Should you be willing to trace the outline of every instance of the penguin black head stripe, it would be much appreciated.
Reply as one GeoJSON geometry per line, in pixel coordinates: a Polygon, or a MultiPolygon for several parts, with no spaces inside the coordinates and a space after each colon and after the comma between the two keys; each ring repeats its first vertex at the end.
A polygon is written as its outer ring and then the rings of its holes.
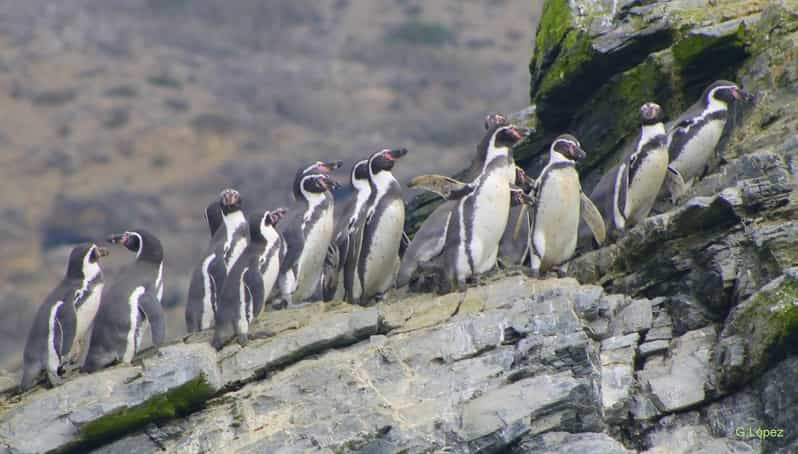
{"type": "Polygon", "coordinates": [[[355,185],[357,181],[368,181],[368,160],[361,160],[354,164],[351,175],[352,184],[355,185]]]}
{"type": "Polygon", "coordinates": [[[226,189],[221,192],[220,197],[220,202],[221,210],[223,214],[228,214],[234,211],[240,210],[242,202],[239,192],[233,189],[226,189]]]}
{"type": "Polygon", "coordinates": [[[108,241],[115,244],[121,244],[129,250],[136,253],[137,259],[159,264],[163,261],[163,251],[161,243],[154,235],[147,231],[142,229],[138,229],[125,232],[121,234],[116,234],[109,236],[108,241]]]}
{"type": "Polygon", "coordinates": [[[662,122],[664,116],[663,109],[658,104],[651,102],[643,104],[640,109],[640,113],[641,123],[644,125],[651,125],[662,122]]]}
{"type": "Polygon", "coordinates": [[[490,130],[499,127],[507,125],[508,121],[504,115],[500,113],[490,114],[486,116],[484,125],[486,130],[490,130]]]}
{"type": "Polygon", "coordinates": [[[527,129],[512,125],[507,125],[499,128],[494,135],[494,140],[493,144],[495,148],[510,148],[525,138],[528,132],[527,129]]]}
{"type": "Polygon", "coordinates": [[[302,184],[301,182],[303,177],[312,174],[329,174],[342,166],[343,162],[339,160],[337,161],[333,161],[327,162],[317,161],[303,168],[301,168],[297,171],[292,188],[293,196],[297,199],[301,198],[302,184]]]}
{"type": "Polygon", "coordinates": [[[218,200],[214,200],[212,203],[207,206],[204,212],[203,217],[207,221],[210,231],[212,237],[223,223],[223,218],[220,204],[218,200]]]}
{"type": "Polygon", "coordinates": [[[727,103],[731,103],[735,101],[749,101],[753,100],[753,96],[741,89],[738,85],[733,82],[724,80],[720,80],[713,83],[707,87],[702,95],[702,99],[705,106],[710,104],[713,99],[727,103]]]}
{"type": "Polygon", "coordinates": [[[302,192],[307,193],[322,193],[328,191],[332,186],[330,178],[324,174],[313,174],[304,176],[301,180],[301,184],[302,192]]]}
{"type": "Polygon", "coordinates": [[[563,156],[567,159],[573,161],[579,161],[587,157],[579,142],[573,135],[568,134],[564,134],[557,137],[551,145],[551,151],[556,152],[563,156]]]}
{"type": "Polygon", "coordinates": [[[91,243],[88,243],[77,246],[71,251],[67,266],[67,270],[66,274],[68,278],[79,279],[86,277],[86,273],[90,267],[97,266],[100,258],[108,255],[108,249],[99,247],[91,243]]]}
{"type": "Polygon", "coordinates": [[[287,210],[284,208],[277,208],[277,209],[270,211],[269,210],[252,213],[249,217],[249,222],[250,236],[253,242],[255,240],[264,241],[265,239],[262,234],[263,228],[276,226],[280,220],[284,218],[287,210]]]}
{"type": "Polygon", "coordinates": [[[382,171],[388,171],[392,170],[396,160],[407,154],[407,149],[401,148],[403,149],[385,149],[373,155],[369,160],[369,164],[371,168],[371,173],[376,174],[382,171]]]}

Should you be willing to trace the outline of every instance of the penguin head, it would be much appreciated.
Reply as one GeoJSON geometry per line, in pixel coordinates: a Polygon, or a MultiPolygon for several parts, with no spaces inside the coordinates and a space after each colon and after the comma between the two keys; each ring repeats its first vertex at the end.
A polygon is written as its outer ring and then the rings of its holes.
{"type": "Polygon", "coordinates": [[[101,257],[107,256],[109,252],[107,248],[99,247],[93,243],[86,243],[74,247],[70,254],[67,266],[67,276],[71,278],[83,279],[85,277],[92,278],[100,273],[99,261],[101,257]]]}
{"type": "Polygon", "coordinates": [[[300,181],[300,185],[302,194],[320,194],[328,191],[333,187],[333,183],[330,177],[325,174],[310,174],[304,176],[300,181]]]}
{"type": "Polygon", "coordinates": [[[281,207],[276,209],[272,211],[266,211],[263,217],[262,224],[266,226],[275,226],[285,217],[287,210],[281,207]]]}
{"type": "Polygon", "coordinates": [[[484,125],[486,130],[490,130],[499,127],[507,125],[508,121],[504,115],[500,113],[493,113],[495,114],[490,114],[485,117],[485,123],[484,125]]]}
{"type": "Polygon", "coordinates": [[[123,234],[113,234],[108,237],[109,242],[115,244],[119,244],[131,251],[136,253],[137,259],[159,264],[163,261],[163,250],[160,241],[151,233],[143,229],[125,231],[123,234]]]}
{"type": "Polygon", "coordinates": [[[562,134],[556,138],[552,144],[550,149],[553,157],[557,155],[561,156],[567,160],[572,161],[580,161],[586,157],[586,154],[582,148],[580,143],[577,138],[570,134],[562,134]]]}
{"type": "Polygon", "coordinates": [[[368,161],[370,174],[374,175],[383,171],[390,171],[392,170],[396,160],[407,154],[408,150],[404,148],[398,149],[384,149],[372,154],[368,161]]]}
{"type": "Polygon", "coordinates": [[[223,217],[222,213],[221,206],[218,200],[214,200],[211,204],[207,206],[203,214],[203,217],[207,223],[212,237],[216,232],[223,223],[223,217]]]}
{"type": "Polygon", "coordinates": [[[530,133],[529,129],[513,125],[506,125],[498,128],[494,134],[492,144],[494,148],[511,148],[526,137],[530,133]]]}
{"type": "Polygon", "coordinates": [[[311,174],[328,174],[339,168],[344,164],[339,160],[337,161],[333,161],[327,162],[317,161],[303,168],[298,169],[292,187],[292,194],[295,199],[299,199],[302,195],[302,178],[311,174]]]}
{"type": "Polygon", "coordinates": [[[649,102],[642,105],[640,109],[640,117],[642,125],[651,125],[662,122],[664,116],[663,109],[657,103],[649,102]]]}
{"type": "Polygon", "coordinates": [[[226,215],[235,211],[241,210],[242,206],[242,202],[240,194],[237,190],[228,188],[223,190],[220,194],[220,199],[219,203],[221,208],[222,215],[226,215]]]}
{"type": "Polygon", "coordinates": [[[737,101],[743,101],[748,102],[753,101],[754,96],[743,90],[734,82],[723,80],[718,80],[707,87],[702,96],[705,105],[709,105],[713,100],[722,102],[728,104],[737,101]]]}

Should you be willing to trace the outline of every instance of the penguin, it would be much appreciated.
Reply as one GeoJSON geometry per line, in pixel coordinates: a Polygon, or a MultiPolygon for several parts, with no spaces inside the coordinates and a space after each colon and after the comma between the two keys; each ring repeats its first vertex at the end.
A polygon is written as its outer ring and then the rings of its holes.
{"type": "Polygon", "coordinates": [[[354,229],[354,241],[350,241],[344,272],[345,296],[347,301],[364,305],[373,297],[381,298],[384,293],[395,284],[396,272],[399,265],[399,250],[402,239],[405,215],[405,207],[400,185],[391,173],[396,161],[407,154],[407,149],[385,149],[372,154],[367,162],[368,178],[370,188],[369,197],[364,207],[366,212],[364,217],[361,213],[354,229]]]}
{"type": "MultiPolygon", "coordinates": [[[[631,153],[620,163],[605,173],[591,193],[590,198],[599,210],[606,223],[607,237],[616,237],[625,230],[639,223],[648,216],[666,177],[668,164],[667,136],[663,122],[663,110],[658,104],[649,102],[640,107],[641,129],[631,153]]],[[[585,238],[593,237],[584,223],[580,228],[580,237],[585,238]]]]}
{"type": "Polygon", "coordinates": [[[65,276],[55,289],[51,291],[39,308],[28,335],[23,355],[23,375],[20,386],[23,391],[29,389],[37,382],[43,370],[51,387],[62,383],[60,373],[71,351],[74,342],[76,344],[85,337],[98,309],[103,286],[103,275],[100,265],[100,258],[108,255],[108,250],[90,242],[73,247],[69,257],[65,276]]]}
{"type": "Polygon", "coordinates": [[[528,259],[529,251],[528,237],[531,226],[531,217],[529,211],[530,200],[527,194],[531,191],[533,182],[527,176],[523,169],[516,167],[516,178],[515,183],[516,187],[512,189],[509,218],[500,242],[498,261],[501,266],[505,268],[521,265],[528,259]]]}
{"type": "Polygon", "coordinates": [[[334,213],[335,221],[334,236],[325,258],[321,284],[321,296],[324,301],[330,301],[337,297],[341,287],[340,282],[340,275],[345,268],[349,245],[354,241],[354,236],[360,219],[366,215],[367,203],[371,194],[371,187],[369,183],[368,158],[355,162],[350,173],[350,187],[348,191],[334,191],[334,213]]]}
{"type": "MultiPolygon", "coordinates": [[[[414,178],[409,185],[410,188],[418,188],[432,191],[442,196],[446,200],[436,207],[430,215],[423,222],[407,246],[402,258],[396,280],[396,287],[403,287],[409,284],[419,269],[441,271],[443,266],[441,262],[451,217],[458,204],[458,199],[460,192],[467,183],[460,183],[453,179],[436,175],[431,182],[423,176],[414,178]],[[442,192],[439,183],[448,187],[442,192]]],[[[504,115],[498,113],[486,116],[485,123],[486,133],[478,144],[476,154],[469,168],[463,172],[463,178],[472,182],[479,177],[483,170],[490,145],[498,128],[509,125],[504,115]]]]}
{"type": "Polygon", "coordinates": [[[220,194],[218,199],[210,204],[205,210],[205,217],[211,232],[211,240],[197,267],[192,274],[188,292],[185,316],[188,333],[204,330],[213,326],[216,309],[228,270],[232,268],[246,247],[248,240],[248,229],[245,217],[241,209],[241,196],[235,189],[225,189],[220,194]]]}
{"type": "Polygon", "coordinates": [[[292,186],[292,196],[295,201],[301,202],[303,201],[303,197],[301,185],[301,181],[304,176],[314,174],[329,174],[341,167],[344,163],[339,160],[337,161],[333,161],[327,162],[317,161],[307,166],[297,170],[292,186]]]}
{"type": "Polygon", "coordinates": [[[259,314],[278,277],[281,259],[284,253],[282,237],[275,227],[285,215],[285,208],[281,208],[251,215],[249,221],[251,240],[244,253],[231,270],[221,295],[219,308],[216,314],[214,336],[212,344],[218,351],[234,332],[237,337],[238,343],[243,346],[248,342],[249,325],[259,314]]]}
{"type": "Polygon", "coordinates": [[[166,328],[164,311],[161,305],[165,275],[165,268],[162,244],[153,234],[143,229],[136,229],[113,235],[108,238],[109,242],[122,245],[129,250],[136,253],[135,261],[122,269],[113,282],[104,288],[91,336],[86,360],[83,366],[83,371],[92,372],[117,362],[129,364],[139,349],[143,329],[148,322],[151,328],[152,342],[156,347],[164,342],[166,328]]]}
{"type": "Polygon", "coordinates": [[[280,231],[283,236],[287,251],[284,259],[281,263],[280,275],[278,280],[282,302],[273,306],[276,308],[302,302],[313,295],[319,284],[326,252],[332,240],[334,225],[333,209],[334,202],[330,192],[333,184],[329,176],[323,173],[311,173],[301,177],[299,183],[302,207],[294,212],[287,221],[280,223],[280,231]]]}
{"type": "Polygon", "coordinates": [[[564,134],[557,137],[550,146],[550,159],[533,186],[535,207],[531,210],[530,249],[530,264],[533,277],[555,266],[560,266],[560,271],[565,272],[565,267],[561,266],[573,256],[577,245],[580,216],[594,233],[597,242],[600,246],[605,240],[606,232],[604,222],[598,210],[589,198],[582,192],[578,174],[575,165],[586,156],[578,140],[570,134],[564,134]]]}
{"type": "Polygon", "coordinates": [[[753,96],[743,90],[734,82],[719,80],[708,86],[702,94],[700,99],[672,123],[668,126],[668,149],[670,161],[666,183],[674,203],[683,196],[695,180],[699,179],[708,172],[709,161],[713,156],[727,124],[729,104],[736,101],[753,102],[753,96]]]}

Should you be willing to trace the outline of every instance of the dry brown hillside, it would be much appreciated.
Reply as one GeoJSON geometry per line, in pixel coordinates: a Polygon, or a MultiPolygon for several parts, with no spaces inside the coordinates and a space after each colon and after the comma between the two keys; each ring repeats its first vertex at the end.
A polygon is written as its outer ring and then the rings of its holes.
{"type": "MultiPolygon", "coordinates": [[[[37,305],[61,276],[70,244],[133,226],[145,226],[159,235],[165,245],[168,265],[166,304],[171,310],[169,333],[172,337],[184,332],[182,309],[188,274],[208,240],[200,210],[225,186],[239,187],[250,208],[284,204],[291,175],[300,164],[324,157],[349,161],[385,146],[405,146],[412,151],[396,172],[402,181],[419,172],[457,170],[469,159],[482,128],[481,119],[486,112],[519,110],[528,103],[528,62],[540,2],[503,0],[463,1],[375,0],[28,0],[0,2],[0,304],[4,310],[0,328],[0,366],[11,368],[20,360],[21,349],[37,305]]],[[[109,271],[132,258],[116,248],[106,267],[109,271]]]]}

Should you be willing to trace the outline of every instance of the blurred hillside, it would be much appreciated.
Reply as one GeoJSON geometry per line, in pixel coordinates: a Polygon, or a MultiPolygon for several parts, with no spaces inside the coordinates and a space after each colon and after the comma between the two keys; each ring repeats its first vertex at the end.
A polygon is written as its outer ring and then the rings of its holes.
{"type": "MultiPolygon", "coordinates": [[[[299,0],[28,0],[0,3],[0,304],[5,312],[0,320],[0,367],[15,368],[36,307],[61,276],[70,244],[136,226],[146,226],[162,238],[167,254],[167,290],[164,303],[170,308],[169,337],[183,333],[183,302],[189,273],[208,240],[201,209],[225,186],[240,188],[249,208],[285,204],[291,177],[299,165],[322,158],[353,160],[385,146],[405,146],[412,151],[395,172],[402,182],[420,172],[460,170],[470,159],[486,112],[519,110],[528,104],[528,61],[541,1],[299,0]]],[[[114,247],[106,276],[133,257],[114,247]]]]}

